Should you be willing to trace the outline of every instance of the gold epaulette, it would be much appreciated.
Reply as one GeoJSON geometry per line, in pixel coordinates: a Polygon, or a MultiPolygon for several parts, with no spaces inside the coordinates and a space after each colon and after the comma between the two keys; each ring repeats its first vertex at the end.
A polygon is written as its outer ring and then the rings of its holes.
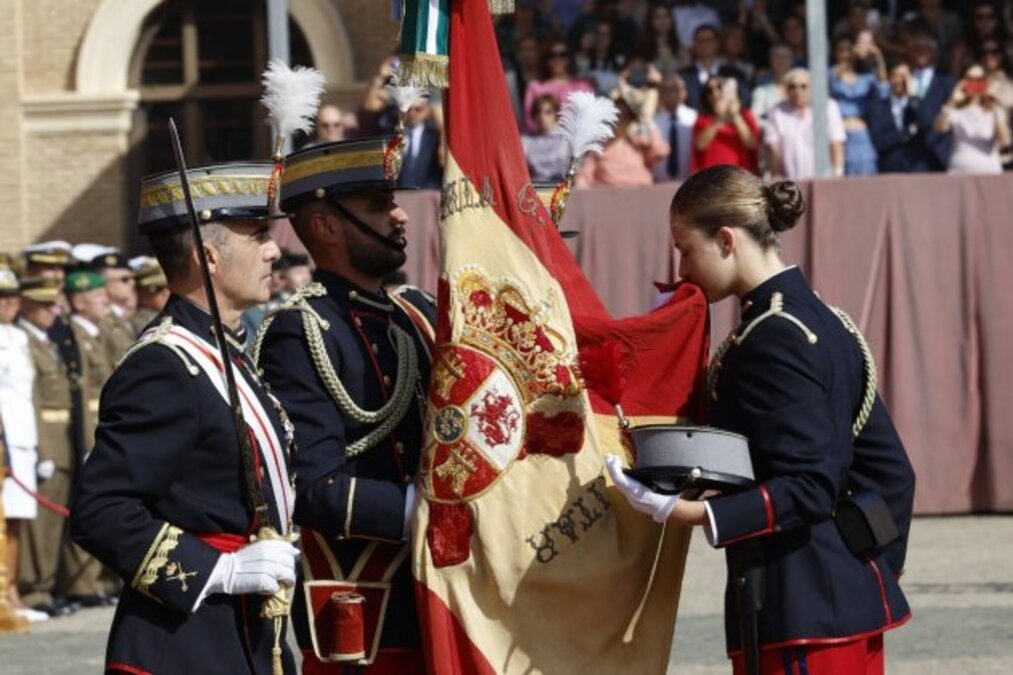
{"type": "Polygon", "coordinates": [[[740,333],[734,329],[717,349],[708,367],[707,376],[707,387],[712,400],[717,401],[716,383],[718,375],[722,366],[722,360],[729,349],[733,346],[740,345],[757,326],[766,319],[773,317],[779,317],[789,321],[801,330],[809,344],[813,345],[818,342],[818,336],[803,323],[799,318],[784,310],[784,295],[780,292],[774,292],[771,297],[770,307],[765,311],[751,320],[740,333]]]}
{"type": "Polygon", "coordinates": [[[166,337],[174,322],[170,316],[165,316],[156,327],[145,332],[138,339],[120,358],[115,365],[117,369],[132,355],[146,346],[153,344],[158,344],[168,349],[182,361],[188,372],[193,378],[200,374],[200,368],[178,347],[169,342],[166,337]]]}

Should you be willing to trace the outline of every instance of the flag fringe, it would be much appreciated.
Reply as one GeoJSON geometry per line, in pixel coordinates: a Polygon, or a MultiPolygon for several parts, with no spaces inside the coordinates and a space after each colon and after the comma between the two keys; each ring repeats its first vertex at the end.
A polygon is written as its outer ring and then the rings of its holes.
{"type": "Polygon", "coordinates": [[[514,12],[515,8],[515,4],[514,0],[489,0],[489,8],[491,14],[496,15],[509,14],[514,12]]]}
{"type": "Polygon", "coordinates": [[[424,53],[417,53],[412,55],[402,56],[400,76],[400,84],[424,87],[447,88],[449,84],[449,60],[447,56],[424,53]]]}

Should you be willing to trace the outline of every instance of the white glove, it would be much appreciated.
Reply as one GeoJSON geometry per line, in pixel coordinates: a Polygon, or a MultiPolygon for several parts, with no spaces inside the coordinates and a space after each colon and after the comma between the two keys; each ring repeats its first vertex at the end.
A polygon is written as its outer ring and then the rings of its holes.
{"type": "Polygon", "coordinates": [[[619,457],[609,454],[606,458],[606,467],[616,486],[634,509],[650,516],[655,522],[662,523],[666,521],[680,499],[680,495],[663,495],[653,491],[640,482],[626,475],[623,471],[623,464],[619,457]]]}
{"type": "Polygon", "coordinates": [[[253,593],[272,595],[282,587],[292,587],[295,583],[295,561],[299,551],[291,544],[282,540],[266,540],[256,542],[234,553],[223,554],[216,565],[204,590],[204,596],[214,593],[237,595],[253,593]]]}
{"type": "Polygon", "coordinates": [[[44,481],[50,479],[55,473],[55,464],[53,460],[41,460],[36,465],[36,474],[39,479],[44,481]]]}

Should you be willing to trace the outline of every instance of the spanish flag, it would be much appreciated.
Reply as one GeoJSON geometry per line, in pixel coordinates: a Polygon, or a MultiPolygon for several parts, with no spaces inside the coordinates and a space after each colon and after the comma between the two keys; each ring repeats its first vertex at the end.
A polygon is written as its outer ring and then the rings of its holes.
{"type": "Polygon", "coordinates": [[[448,146],[441,212],[443,264],[439,288],[439,316],[418,507],[414,531],[413,565],[430,673],[442,675],[501,673],[593,674],[666,672],[689,536],[688,530],[659,525],[629,508],[604,473],[604,454],[623,452],[614,408],[585,387],[577,359],[582,349],[617,343],[626,357],[627,383],[620,402],[632,424],[689,419],[695,406],[694,391],[708,354],[706,299],[694,287],[680,286],[669,303],[645,316],[613,321],[595,294],[531,186],[498,55],[487,0],[451,0],[449,20],[449,89],[444,106],[448,146]]]}

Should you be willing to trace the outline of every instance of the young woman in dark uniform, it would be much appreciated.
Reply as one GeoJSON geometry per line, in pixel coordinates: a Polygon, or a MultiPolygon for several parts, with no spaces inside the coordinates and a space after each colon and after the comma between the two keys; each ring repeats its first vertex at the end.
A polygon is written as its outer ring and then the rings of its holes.
{"type": "MultiPolygon", "coordinates": [[[[620,464],[612,457],[608,466],[617,486],[637,510],[684,525],[704,525],[709,543],[726,549],[730,581],[747,554],[763,575],[762,607],[758,617],[762,673],[881,674],[884,668],[882,633],[907,621],[912,616],[897,581],[902,571],[914,493],[914,474],[900,440],[875,389],[874,366],[858,330],[846,316],[824,303],[809,287],[801,271],[780,259],[778,234],[794,226],[806,208],[798,185],[787,181],[767,186],[743,169],[719,165],[694,175],[680,187],[671,204],[671,229],[680,257],[680,276],[702,288],[711,303],[735,295],[742,303],[742,322],[716,352],[708,376],[711,425],[747,436],[756,478],[755,488],[694,502],[656,494],[622,474],[620,464]],[[839,502],[857,491],[877,493],[886,503],[900,536],[861,558],[849,551],[833,518],[839,502]]],[[[726,641],[736,674],[744,670],[734,589],[730,582],[726,591],[726,641]]]]}

